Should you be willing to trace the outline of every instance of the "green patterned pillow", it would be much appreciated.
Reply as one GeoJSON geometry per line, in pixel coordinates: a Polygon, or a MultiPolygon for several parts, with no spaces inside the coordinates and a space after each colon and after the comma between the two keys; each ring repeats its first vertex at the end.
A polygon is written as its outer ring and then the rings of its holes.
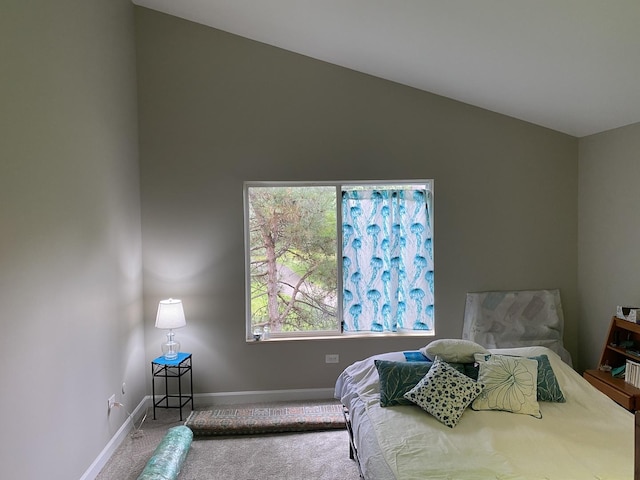
{"type": "Polygon", "coordinates": [[[482,391],[484,386],[481,382],[476,382],[437,357],[432,368],[416,386],[405,394],[405,397],[429,413],[445,425],[451,428],[455,427],[467,407],[482,391]]]}
{"type": "Polygon", "coordinates": [[[476,358],[479,362],[479,370],[478,381],[485,385],[484,391],[473,401],[471,408],[475,410],[497,410],[530,415],[538,418],[542,417],[537,400],[537,361],[522,357],[514,357],[499,355],[486,356],[477,354],[476,358]]]}
{"type": "Polygon", "coordinates": [[[432,362],[397,362],[382,360],[375,360],[374,362],[379,374],[380,384],[380,406],[385,407],[397,405],[411,405],[410,401],[404,398],[404,394],[415,386],[428,372],[432,365],[432,362]]]}
{"type": "Polygon", "coordinates": [[[537,380],[537,399],[540,401],[544,401],[562,403],[566,402],[566,400],[556,378],[547,355],[543,354],[535,357],[528,357],[537,361],[538,361],[537,380]]]}

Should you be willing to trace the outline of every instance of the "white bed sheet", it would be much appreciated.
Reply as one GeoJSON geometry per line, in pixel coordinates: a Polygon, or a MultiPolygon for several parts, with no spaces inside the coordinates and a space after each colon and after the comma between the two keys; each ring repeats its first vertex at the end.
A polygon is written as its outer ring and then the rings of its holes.
{"type": "Polygon", "coordinates": [[[491,350],[497,353],[525,356],[547,354],[567,401],[563,403],[540,402],[542,419],[506,412],[466,410],[456,427],[450,429],[416,406],[380,407],[378,374],[374,364],[375,359],[405,361],[402,351],[373,356],[346,368],[337,380],[336,395],[351,412],[355,443],[360,456],[363,473],[367,480],[422,480],[426,479],[443,480],[627,480],[633,478],[634,438],[634,421],[631,413],[618,406],[588,383],[556,354],[544,346],[491,350]]]}

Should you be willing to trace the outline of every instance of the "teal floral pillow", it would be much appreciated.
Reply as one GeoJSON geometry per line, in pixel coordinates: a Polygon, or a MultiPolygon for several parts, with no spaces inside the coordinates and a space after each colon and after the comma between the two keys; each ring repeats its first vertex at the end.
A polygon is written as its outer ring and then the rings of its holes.
{"type": "Polygon", "coordinates": [[[538,401],[544,401],[560,403],[566,402],[566,400],[556,378],[547,355],[544,354],[539,356],[532,357],[528,357],[538,362],[537,377],[537,397],[538,401]]]}
{"type": "Polygon", "coordinates": [[[476,356],[479,363],[478,381],[485,385],[484,391],[473,401],[471,406],[472,410],[497,410],[530,415],[538,418],[542,417],[537,399],[537,371],[538,361],[522,357],[514,357],[498,355],[485,356],[481,354],[476,356]]]}
{"type": "Polygon", "coordinates": [[[382,360],[374,360],[379,375],[380,385],[380,406],[385,407],[400,405],[411,405],[412,403],[404,397],[405,393],[413,388],[428,372],[432,366],[432,362],[397,362],[382,360]]]}
{"type": "Polygon", "coordinates": [[[483,391],[483,384],[473,380],[437,357],[429,372],[418,382],[416,386],[405,394],[405,398],[414,403],[433,416],[445,425],[451,428],[455,427],[467,407],[483,391]]]}

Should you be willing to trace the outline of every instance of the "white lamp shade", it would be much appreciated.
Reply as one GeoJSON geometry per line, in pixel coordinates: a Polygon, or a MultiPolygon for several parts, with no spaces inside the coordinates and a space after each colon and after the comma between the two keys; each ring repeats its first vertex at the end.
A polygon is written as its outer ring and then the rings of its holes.
{"type": "Polygon", "coordinates": [[[156,328],[165,329],[173,329],[183,327],[186,325],[186,321],[181,300],[169,298],[169,299],[160,301],[158,308],[155,326],[156,328]]]}

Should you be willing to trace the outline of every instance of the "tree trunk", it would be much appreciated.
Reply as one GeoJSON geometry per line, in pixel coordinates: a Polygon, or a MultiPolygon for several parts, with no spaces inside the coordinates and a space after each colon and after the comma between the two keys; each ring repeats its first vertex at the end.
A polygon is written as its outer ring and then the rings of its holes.
{"type": "Polygon", "coordinates": [[[278,282],[276,248],[274,240],[269,233],[263,231],[264,245],[265,245],[267,269],[267,304],[269,319],[269,326],[274,331],[281,331],[282,322],[279,314],[278,303],[278,294],[279,286],[278,282]]]}

